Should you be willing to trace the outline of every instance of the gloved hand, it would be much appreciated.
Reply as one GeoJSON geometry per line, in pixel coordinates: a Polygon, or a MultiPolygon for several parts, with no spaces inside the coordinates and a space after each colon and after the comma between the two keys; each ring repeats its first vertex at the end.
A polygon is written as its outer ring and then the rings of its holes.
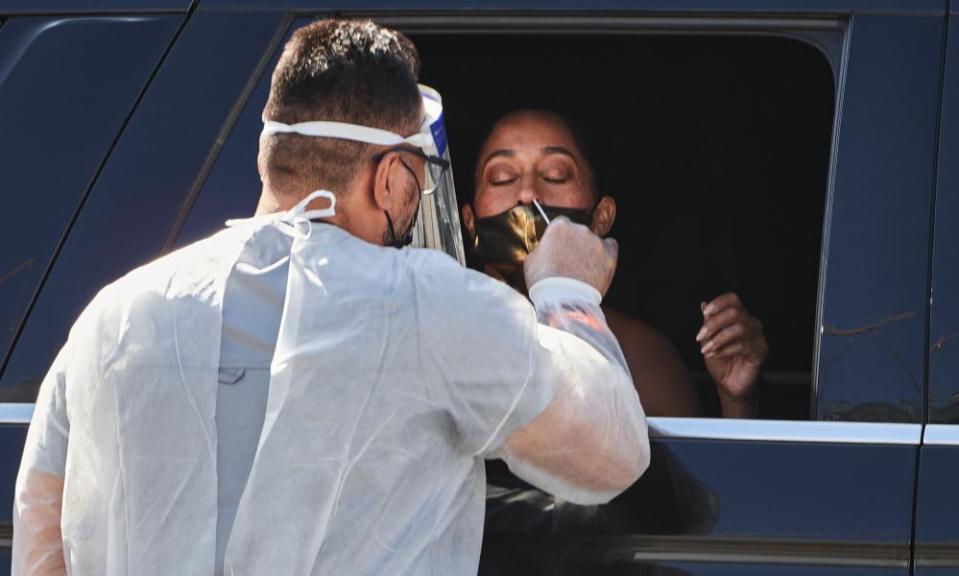
{"type": "Polygon", "coordinates": [[[614,276],[618,257],[618,243],[612,238],[602,239],[585,226],[573,223],[567,217],[558,217],[551,222],[538,245],[525,260],[524,269],[527,287],[531,287],[541,280],[551,277],[567,277],[584,282],[594,287],[604,297],[614,276]]]}

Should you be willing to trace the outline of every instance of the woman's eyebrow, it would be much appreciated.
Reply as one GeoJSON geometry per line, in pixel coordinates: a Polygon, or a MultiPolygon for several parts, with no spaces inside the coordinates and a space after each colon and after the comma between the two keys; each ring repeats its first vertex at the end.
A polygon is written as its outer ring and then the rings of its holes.
{"type": "Polygon", "coordinates": [[[488,154],[483,163],[484,167],[488,162],[497,157],[503,157],[512,158],[516,156],[515,150],[509,149],[498,149],[488,154]]]}
{"type": "Polygon", "coordinates": [[[576,162],[576,158],[574,154],[568,149],[564,147],[560,146],[548,146],[541,149],[541,151],[544,155],[551,154],[560,154],[568,156],[576,162]]]}

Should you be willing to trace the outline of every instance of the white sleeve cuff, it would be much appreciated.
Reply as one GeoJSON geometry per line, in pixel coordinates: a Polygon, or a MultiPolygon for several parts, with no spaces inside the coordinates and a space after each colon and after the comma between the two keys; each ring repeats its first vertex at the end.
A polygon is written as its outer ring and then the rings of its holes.
{"type": "Polygon", "coordinates": [[[568,303],[579,301],[598,306],[602,300],[602,294],[592,286],[584,282],[569,277],[549,277],[536,282],[529,290],[529,298],[537,309],[549,304],[568,303]]]}

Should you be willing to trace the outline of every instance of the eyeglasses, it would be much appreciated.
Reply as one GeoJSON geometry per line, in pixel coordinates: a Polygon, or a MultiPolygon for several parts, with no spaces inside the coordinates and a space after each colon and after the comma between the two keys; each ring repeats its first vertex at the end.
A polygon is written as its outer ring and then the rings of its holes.
{"type": "MultiPolygon", "coordinates": [[[[415,178],[422,194],[427,195],[431,194],[441,181],[443,177],[450,167],[450,162],[443,158],[428,154],[418,148],[411,146],[399,145],[375,154],[371,157],[373,161],[378,162],[387,154],[394,152],[404,152],[413,154],[424,160],[425,173],[423,179],[415,178]],[[421,180],[425,183],[420,185],[421,180]]],[[[412,172],[412,170],[404,162],[404,166],[412,172]]]]}

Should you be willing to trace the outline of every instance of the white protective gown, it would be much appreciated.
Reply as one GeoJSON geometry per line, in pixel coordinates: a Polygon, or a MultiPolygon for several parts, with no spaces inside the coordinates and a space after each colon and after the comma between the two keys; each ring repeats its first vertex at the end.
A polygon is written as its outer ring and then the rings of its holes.
{"type": "MultiPolygon", "coordinates": [[[[291,253],[286,298],[272,367],[267,411],[252,470],[239,505],[225,555],[225,574],[467,574],[476,572],[482,534],[485,480],[482,458],[498,453],[511,432],[535,419],[560,391],[573,392],[569,409],[593,414],[604,438],[628,452],[649,450],[643,413],[616,343],[606,328],[596,301],[561,302],[573,292],[542,290],[536,309],[506,285],[464,268],[444,254],[430,250],[397,250],[370,245],[333,226],[259,218],[237,225],[135,271],[101,291],[72,328],[69,340],[42,385],[19,474],[15,509],[14,574],[29,573],[15,535],[30,530],[22,518],[44,502],[31,500],[30,473],[56,471],[52,461],[64,460],[65,479],[61,526],[68,573],[76,575],[171,574],[207,576],[213,573],[217,527],[216,406],[224,285],[237,257],[259,234],[284,235],[291,253]],[[54,418],[70,431],[66,454],[47,448],[42,430],[54,418]],[[601,322],[566,322],[555,311],[584,308],[601,322]],[[539,324],[536,312],[564,331],[539,324]]],[[[505,454],[516,473],[559,496],[586,503],[604,501],[615,494],[594,494],[505,454]]]]}

